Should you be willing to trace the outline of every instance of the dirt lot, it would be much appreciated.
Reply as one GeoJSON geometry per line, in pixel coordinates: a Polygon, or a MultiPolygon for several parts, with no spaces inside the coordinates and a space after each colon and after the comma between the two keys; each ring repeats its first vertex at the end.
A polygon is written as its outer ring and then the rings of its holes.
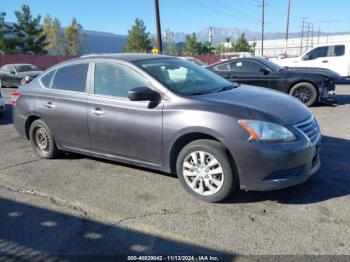
{"type": "Polygon", "coordinates": [[[245,192],[241,191],[222,204],[207,204],[194,199],[184,191],[174,176],[78,155],[69,154],[58,160],[41,160],[33,152],[28,141],[20,137],[13,128],[9,100],[13,89],[4,89],[8,105],[6,114],[0,120],[0,255],[11,255],[23,258],[39,258],[54,254],[205,254],[219,255],[254,254],[350,254],[350,86],[344,85],[336,87],[340,105],[336,107],[320,105],[311,108],[319,122],[323,134],[322,163],[321,170],[306,183],[295,187],[273,192],[245,192]]]}

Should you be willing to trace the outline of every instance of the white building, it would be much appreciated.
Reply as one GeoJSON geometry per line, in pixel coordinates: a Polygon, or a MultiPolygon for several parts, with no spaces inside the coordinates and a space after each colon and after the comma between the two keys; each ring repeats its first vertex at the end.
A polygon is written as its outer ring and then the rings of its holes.
{"type": "MultiPolygon", "coordinates": [[[[304,37],[302,42],[301,37],[297,38],[292,38],[288,39],[288,45],[287,52],[289,56],[297,56],[305,52],[310,49],[314,46],[319,44],[332,43],[350,42],[350,34],[341,35],[319,36],[321,37],[313,36],[314,37],[308,36],[310,38],[304,37]]],[[[274,40],[264,40],[264,50],[263,54],[268,57],[275,57],[280,54],[285,54],[285,43],[286,43],[285,39],[276,39],[274,40]]],[[[261,55],[261,41],[256,41],[255,55],[261,55]]],[[[254,42],[250,41],[251,45],[254,42]]]]}

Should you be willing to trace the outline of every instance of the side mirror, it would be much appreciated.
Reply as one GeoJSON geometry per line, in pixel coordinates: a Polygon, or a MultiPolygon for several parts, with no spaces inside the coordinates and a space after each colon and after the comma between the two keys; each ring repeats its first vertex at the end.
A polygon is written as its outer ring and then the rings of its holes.
{"type": "Polygon", "coordinates": [[[269,70],[265,68],[261,68],[259,71],[265,75],[267,75],[271,72],[269,70]]]}
{"type": "Polygon", "coordinates": [[[161,97],[159,93],[147,87],[137,87],[128,91],[128,98],[132,101],[158,101],[162,98],[161,97]]]}
{"type": "Polygon", "coordinates": [[[25,83],[30,83],[28,82],[32,81],[33,77],[31,76],[25,76],[24,81],[25,79],[25,83]]]}
{"type": "Polygon", "coordinates": [[[15,75],[16,75],[16,72],[14,71],[10,71],[10,74],[15,75]]]}
{"type": "Polygon", "coordinates": [[[302,60],[310,60],[310,56],[308,55],[304,55],[302,58],[302,60]]]}

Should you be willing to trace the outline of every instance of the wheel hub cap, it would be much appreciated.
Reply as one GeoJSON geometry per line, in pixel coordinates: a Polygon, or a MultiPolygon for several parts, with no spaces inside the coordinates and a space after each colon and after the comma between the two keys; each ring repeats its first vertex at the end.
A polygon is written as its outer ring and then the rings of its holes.
{"type": "Polygon", "coordinates": [[[224,181],[224,173],[220,163],[215,157],[208,153],[203,151],[197,151],[188,155],[185,159],[183,163],[183,172],[184,178],[187,184],[192,190],[201,195],[206,195],[204,196],[212,195],[216,193],[222,188],[224,181]]]}

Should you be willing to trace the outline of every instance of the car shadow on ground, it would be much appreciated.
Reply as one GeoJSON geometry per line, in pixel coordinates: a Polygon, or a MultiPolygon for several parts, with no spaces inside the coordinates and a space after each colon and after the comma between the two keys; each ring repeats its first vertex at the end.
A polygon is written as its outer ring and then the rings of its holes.
{"type": "Polygon", "coordinates": [[[12,114],[12,104],[6,104],[5,107],[5,111],[3,115],[1,116],[0,117],[0,125],[9,125],[13,123],[12,114]]]}
{"type": "Polygon", "coordinates": [[[244,191],[240,191],[229,198],[225,203],[246,203],[266,201],[270,200],[285,204],[308,204],[320,202],[339,197],[350,195],[350,140],[343,139],[327,136],[323,136],[321,155],[322,164],[320,170],[315,174],[306,182],[300,185],[280,190],[263,192],[244,191]]]}
{"type": "MultiPolygon", "coordinates": [[[[93,255],[112,255],[112,257],[105,257],[99,258],[102,260],[119,261],[118,257],[113,257],[113,255],[209,255],[222,257],[227,261],[232,261],[235,255],[212,249],[205,248],[191,244],[182,241],[174,240],[120,227],[117,223],[112,225],[99,222],[92,219],[89,219],[87,215],[75,216],[51,210],[6,199],[0,197],[0,257],[4,259],[4,256],[15,260],[26,261],[46,261],[51,256],[70,255],[88,255],[91,257],[84,257],[92,261],[99,260],[93,255]]],[[[73,260],[86,259],[77,256],[68,258],[73,260]]],[[[127,260],[126,257],[120,257],[120,260],[127,260]]]]}

